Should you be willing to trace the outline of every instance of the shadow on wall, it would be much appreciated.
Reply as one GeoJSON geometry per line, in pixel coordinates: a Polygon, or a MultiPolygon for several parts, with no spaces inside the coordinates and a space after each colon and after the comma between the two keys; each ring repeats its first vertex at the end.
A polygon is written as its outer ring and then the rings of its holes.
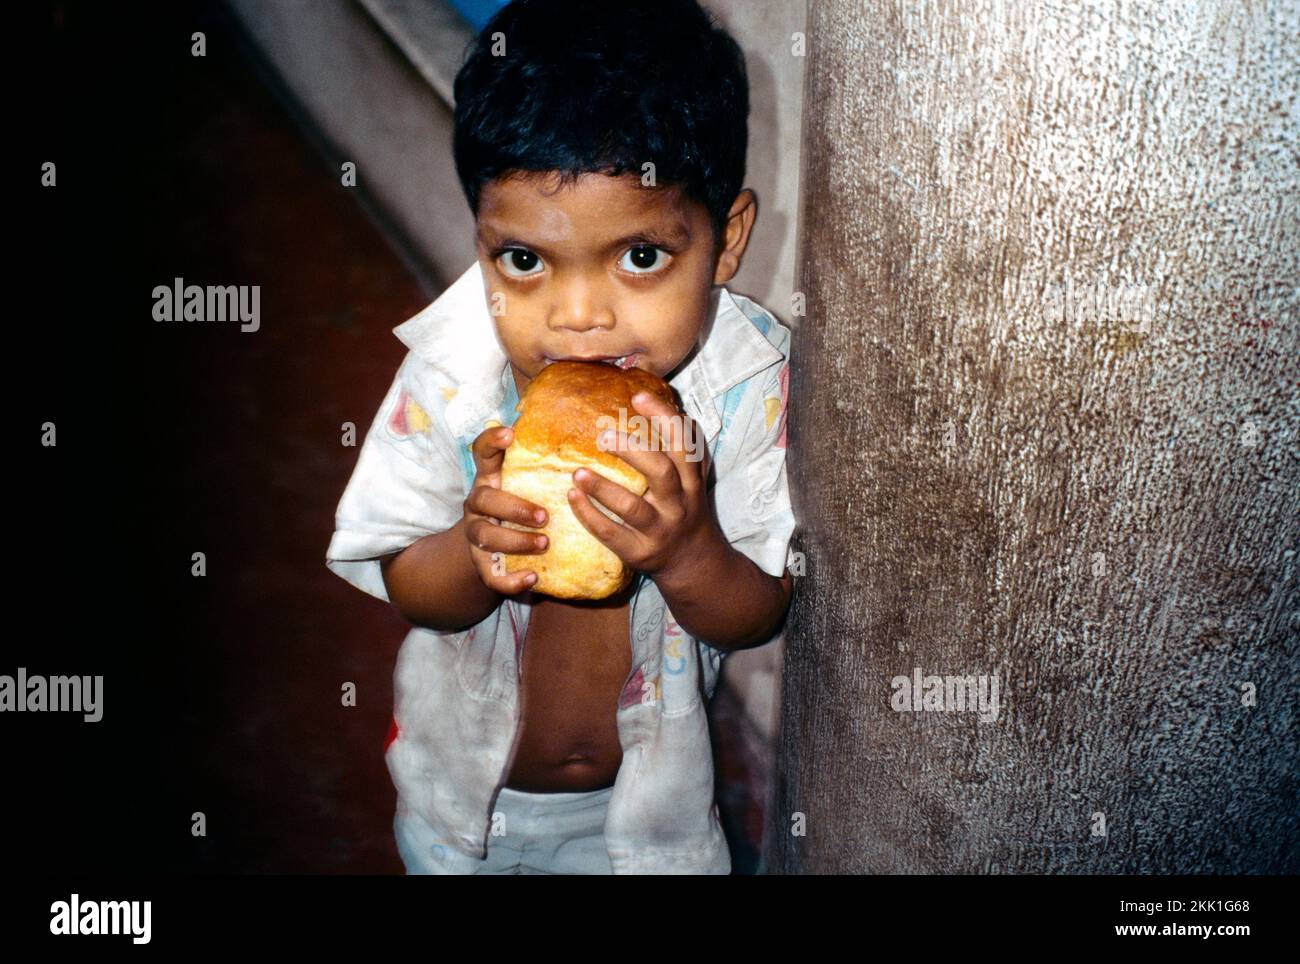
{"type": "Polygon", "coordinates": [[[789,290],[792,281],[785,253],[785,240],[796,228],[792,214],[782,207],[778,180],[780,172],[774,162],[753,163],[753,155],[775,150],[780,143],[782,112],[778,103],[777,82],[771,66],[752,51],[748,51],[746,67],[751,89],[750,130],[745,185],[754,191],[758,200],[758,213],[742,267],[728,287],[752,298],[762,304],[788,326],[792,324],[789,311],[789,290]]]}

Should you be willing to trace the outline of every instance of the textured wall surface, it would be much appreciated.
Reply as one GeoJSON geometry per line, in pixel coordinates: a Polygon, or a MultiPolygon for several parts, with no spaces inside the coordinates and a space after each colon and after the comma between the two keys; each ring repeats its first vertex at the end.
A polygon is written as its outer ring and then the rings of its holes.
{"type": "Polygon", "coordinates": [[[810,10],[800,288],[809,300],[795,335],[792,484],[806,565],[787,630],[775,797],[767,831],[771,872],[1300,872],[1297,790],[1300,609],[1296,570],[1300,408],[1300,165],[1300,2],[813,2],[810,10]],[[896,710],[892,677],[979,675],[1000,687],[998,713],[896,710]]]}

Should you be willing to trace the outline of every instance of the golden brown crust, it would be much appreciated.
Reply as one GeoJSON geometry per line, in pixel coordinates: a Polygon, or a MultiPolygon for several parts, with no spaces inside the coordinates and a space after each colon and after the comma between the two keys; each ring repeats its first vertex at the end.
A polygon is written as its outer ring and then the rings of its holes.
{"type": "MultiPolygon", "coordinates": [[[[630,402],[633,395],[644,389],[679,411],[672,388],[659,377],[637,368],[622,370],[605,362],[552,362],[531,380],[519,402],[513,442],[506,451],[501,478],[502,489],[546,508],[549,522],[540,531],[549,536],[546,553],[503,556],[507,572],[535,570],[539,578],[532,590],[562,598],[601,599],[625,587],[633,576],[619,558],[584,527],[571,510],[565,493],[573,486],[572,471],[584,465],[641,496],[647,488],[646,478],[614,451],[601,451],[596,441],[600,431],[624,423],[630,433],[649,442],[648,428],[630,402]]],[[[504,527],[527,529],[503,520],[504,527]]]]}
{"type": "Polygon", "coordinates": [[[600,452],[595,439],[603,427],[600,420],[603,415],[618,422],[620,410],[625,412],[625,420],[630,421],[637,415],[630,398],[639,391],[647,391],[676,407],[672,388],[658,376],[637,368],[622,370],[608,363],[562,361],[551,363],[529,382],[517,408],[521,414],[513,428],[516,442],[535,451],[550,453],[559,458],[589,460],[593,469],[602,467],[621,473],[629,466],[616,452],[600,452]]]}

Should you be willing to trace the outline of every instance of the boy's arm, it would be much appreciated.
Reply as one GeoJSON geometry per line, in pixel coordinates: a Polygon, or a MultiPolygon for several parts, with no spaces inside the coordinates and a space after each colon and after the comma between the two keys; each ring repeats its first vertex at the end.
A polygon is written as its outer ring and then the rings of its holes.
{"type": "Polygon", "coordinates": [[[714,648],[726,651],[762,646],[780,631],[792,598],[794,580],[786,566],[789,540],[795,527],[786,471],[786,426],[789,379],[789,330],[777,325],[769,336],[787,360],[769,370],[757,384],[736,418],[735,435],[723,451],[712,496],[718,525],[705,530],[699,545],[683,555],[678,571],[660,571],[655,578],[675,619],[686,631],[714,648]]]}
{"type": "Polygon", "coordinates": [[[489,588],[473,572],[464,526],[465,484],[458,451],[434,408],[438,389],[422,380],[419,362],[412,352],[399,369],[363,441],[356,465],[336,511],[336,529],[326,554],[326,566],[354,586],[393,605],[414,624],[434,628],[470,626],[490,613],[489,588]]]}
{"type": "Polygon", "coordinates": [[[464,531],[466,521],[463,517],[450,530],[422,537],[405,549],[380,559],[381,571],[389,599],[408,621],[415,625],[439,631],[459,631],[481,622],[499,606],[504,597],[486,585],[478,575],[470,553],[470,544],[464,531]]]}
{"type": "Polygon", "coordinates": [[[675,619],[686,632],[716,649],[730,651],[750,648],[766,643],[779,631],[792,598],[793,576],[787,571],[779,578],[764,572],[749,558],[720,537],[694,551],[679,572],[663,571],[656,574],[655,581],[675,619]]]}

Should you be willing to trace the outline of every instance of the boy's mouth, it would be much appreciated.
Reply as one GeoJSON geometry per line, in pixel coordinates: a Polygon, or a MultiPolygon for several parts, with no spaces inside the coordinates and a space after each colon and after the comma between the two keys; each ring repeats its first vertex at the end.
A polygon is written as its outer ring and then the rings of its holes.
{"type": "Polygon", "coordinates": [[[640,351],[618,356],[562,356],[557,358],[545,357],[545,366],[555,361],[570,360],[608,363],[625,370],[636,366],[643,356],[640,351]]]}

